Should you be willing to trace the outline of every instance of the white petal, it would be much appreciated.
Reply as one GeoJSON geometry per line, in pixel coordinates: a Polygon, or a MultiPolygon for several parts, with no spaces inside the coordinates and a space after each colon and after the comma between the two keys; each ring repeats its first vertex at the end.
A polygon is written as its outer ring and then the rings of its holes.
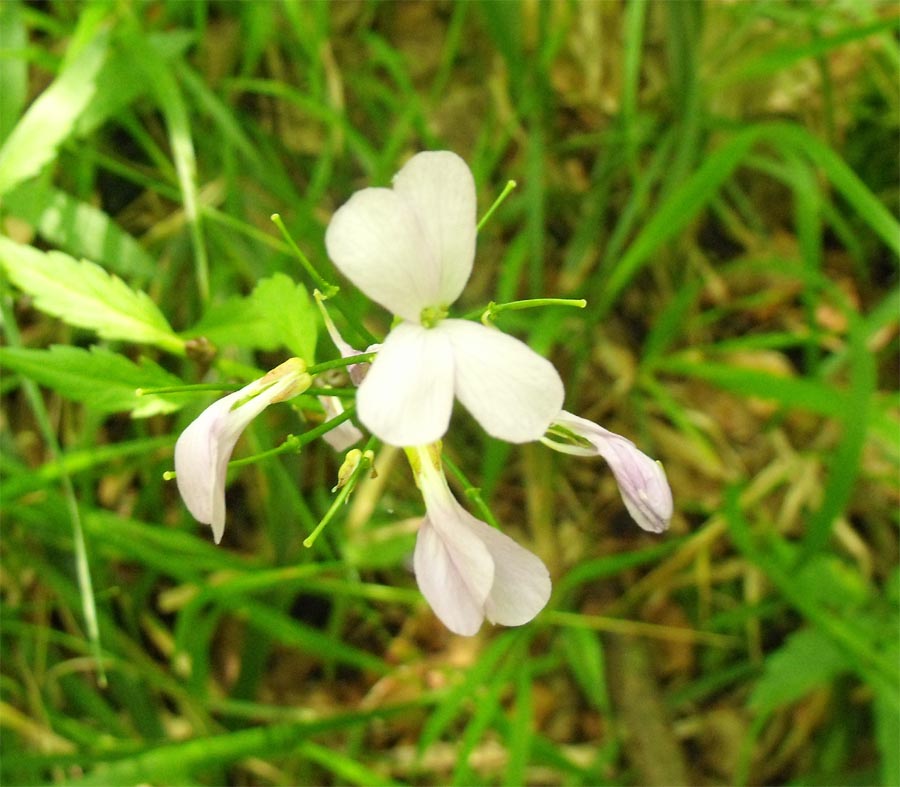
{"type": "MultiPolygon", "coordinates": [[[[337,452],[342,452],[363,438],[362,432],[350,421],[344,421],[336,427],[325,433],[322,438],[337,452]]],[[[343,403],[339,397],[329,396],[319,396],[319,401],[322,405],[327,419],[330,420],[344,412],[343,403]]]]}
{"type": "Polygon", "coordinates": [[[610,432],[610,436],[597,448],[613,470],[623,501],[634,521],[644,530],[659,533],[668,529],[673,511],[672,493],[661,464],[640,451],[630,440],[610,432]]]}
{"type": "Polygon", "coordinates": [[[422,152],[411,158],[395,177],[393,183],[394,191],[404,197],[415,212],[430,246],[435,252],[439,266],[439,303],[448,306],[457,299],[469,278],[474,260],[476,240],[476,190],[473,176],[467,164],[457,154],[447,151],[422,152]]]}
{"type": "Polygon", "coordinates": [[[366,295],[392,312],[408,320],[417,322],[423,308],[436,305],[440,302],[440,274],[439,261],[428,241],[417,215],[406,200],[390,189],[368,188],[354,194],[349,201],[336,211],[327,229],[325,238],[328,254],[338,268],[366,295]]]}
{"type": "Polygon", "coordinates": [[[465,512],[468,524],[485,544],[494,563],[494,581],[484,607],[486,616],[491,622],[509,626],[522,625],[530,621],[544,608],[551,595],[551,582],[548,570],[542,561],[535,555],[498,530],[465,512]]]}
{"type": "Polygon", "coordinates": [[[225,518],[225,486],[228,462],[237,440],[248,424],[271,403],[285,399],[305,389],[310,383],[309,375],[305,373],[305,364],[299,359],[291,359],[259,379],[215,402],[203,411],[180,435],[175,446],[175,465],[177,486],[187,508],[198,521],[212,526],[215,542],[219,543],[224,532],[225,518]]]}
{"type": "Polygon", "coordinates": [[[268,404],[259,397],[234,411],[229,408],[246,395],[243,389],[215,402],[202,413],[178,438],[175,449],[175,464],[177,485],[187,508],[199,522],[211,525],[216,543],[221,540],[225,522],[225,486],[227,465],[236,442],[244,428],[268,404]]]}
{"type": "Polygon", "coordinates": [[[417,538],[414,556],[414,566],[417,582],[422,593],[436,614],[451,631],[464,636],[474,635],[479,630],[484,618],[483,605],[492,583],[494,566],[486,547],[471,530],[460,524],[445,525],[440,531],[431,524],[430,515],[423,520],[417,538]]]}
{"type": "Polygon", "coordinates": [[[357,404],[360,421],[374,434],[386,443],[397,446],[425,445],[438,439],[447,431],[453,403],[453,357],[448,336],[434,329],[429,330],[411,323],[401,323],[390,332],[357,392],[357,404]]]}
{"type": "Polygon", "coordinates": [[[434,330],[450,334],[454,355],[456,396],[490,435],[509,442],[521,443],[539,440],[562,407],[564,392],[562,381],[552,364],[519,340],[494,329],[466,320],[445,320],[434,330]]]}
{"type": "Polygon", "coordinates": [[[605,459],[614,473],[622,499],[631,516],[642,529],[657,533],[663,532],[668,528],[673,512],[672,492],[661,464],[640,451],[631,441],[590,421],[563,411],[555,421],[593,444],[597,453],[605,459]]]}

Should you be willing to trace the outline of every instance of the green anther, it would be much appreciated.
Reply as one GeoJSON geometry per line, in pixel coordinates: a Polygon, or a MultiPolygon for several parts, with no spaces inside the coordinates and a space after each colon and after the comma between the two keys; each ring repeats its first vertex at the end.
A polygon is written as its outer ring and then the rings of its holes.
{"type": "Polygon", "coordinates": [[[441,305],[424,308],[421,312],[420,317],[420,324],[426,328],[433,328],[442,320],[448,316],[448,311],[446,306],[441,305]]]}

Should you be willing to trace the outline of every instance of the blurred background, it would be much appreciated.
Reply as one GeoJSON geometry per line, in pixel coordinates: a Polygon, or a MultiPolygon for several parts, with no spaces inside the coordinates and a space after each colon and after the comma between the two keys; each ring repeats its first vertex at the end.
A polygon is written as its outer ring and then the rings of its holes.
{"type": "MultiPolygon", "coordinates": [[[[893,2],[534,2],[5,2],[0,3],[0,178],[3,345],[2,478],[2,778],[5,784],[535,784],[900,784],[898,645],[898,306],[898,12],[893,2]],[[456,313],[523,297],[587,298],[588,308],[502,313],[496,323],[554,360],[567,386],[566,408],[627,436],[665,465],[677,505],[670,533],[656,538],[631,523],[605,463],[490,441],[464,411],[457,411],[444,448],[464,474],[456,493],[483,498],[507,532],[545,560],[555,583],[549,607],[524,628],[485,627],[474,639],[450,635],[419,596],[409,562],[423,505],[401,454],[379,447],[374,478],[362,481],[311,549],[301,544],[330,506],[341,458],[321,441],[233,471],[223,545],[186,513],[167,472],[176,435],[218,394],[206,391],[137,396],[134,389],[248,380],[294,353],[320,361],[336,357],[309,301],[314,283],[269,217],[279,212],[293,239],[327,280],[339,281],[322,244],[329,215],[359,187],[385,185],[410,155],[425,149],[454,149],[473,167],[482,215],[511,178],[519,184],[480,233],[475,269],[456,313]]],[[[313,398],[269,409],[244,435],[235,457],[258,455],[323,420],[313,398]]],[[[382,337],[391,319],[342,282],[342,307],[382,337]]],[[[336,311],[348,341],[364,344],[336,311]]]]}

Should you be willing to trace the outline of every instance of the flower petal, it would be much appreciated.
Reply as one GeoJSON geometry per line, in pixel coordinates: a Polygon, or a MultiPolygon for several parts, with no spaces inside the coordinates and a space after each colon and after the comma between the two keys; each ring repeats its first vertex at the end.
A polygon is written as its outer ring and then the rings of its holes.
{"type": "MultiPolygon", "coordinates": [[[[363,351],[357,350],[345,340],[335,325],[323,302],[327,299],[316,289],[314,295],[321,315],[332,342],[343,358],[351,358],[363,354],[363,351]]],[[[361,363],[348,366],[347,371],[353,383],[358,386],[369,369],[369,363],[361,363]]],[[[364,352],[371,352],[377,350],[380,345],[373,345],[364,352]]]]}
{"type": "Polygon", "coordinates": [[[302,360],[293,358],[239,390],[218,400],[204,410],[182,433],[176,442],[174,459],[178,489],[186,506],[195,519],[212,527],[215,542],[219,543],[223,535],[225,522],[225,486],[228,462],[237,440],[248,424],[271,403],[289,398],[309,387],[310,379],[302,360]]]}
{"type": "Polygon", "coordinates": [[[440,302],[440,262],[429,243],[416,213],[407,200],[390,189],[369,188],[358,192],[334,214],[327,229],[325,240],[329,256],[344,275],[369,297],[393,313],[413,322],[418,322],[421,311],[440,302]]]}
{"type": "Polygon", "coordinates": [[[414,568],[419,588],[435,613],[450,630],[460,635],[471,636],[478,632],[484,618],[483,606],[493,580],[494,565],[483,543],[470,529],[458,523],[446,523],[439,529],[432,524],[433,513],[429,510],[429,515],[424,518],[418,533],[414,555],[414,568]]]}
{"type": "Polygon", "coordinates": [[[430,330],[411,323],[401,323],[390,332],[357,392],[357,404],[360,421],[374,434],[388,444],[399,446],[423,445],[439,439],[447,430],[453,404],[453,356],[448,337],[437,330],[430,330]]]}
{"type": "MultiPolygon", "coordinates": [[[[337,452],[342,452],[363,438],[362,432],[350,421],[344,421],[323,435],[323,439],[337,452]]],[[[318,396],[328,421],[344,412],[343,402],[339,397],[331,396],[318,396]]]]}
{"type": "Polygon", "coordinates": [[[662,465],[639,450],[631,441],[588,420],[563,411],[554,421],[592,443],[596,449],[596,453],[605,459],[614,473],[622,499],[631,516],[642,529],[657,533],[665,531],[669,526],[673,511],[672,493],[662,465]]]}
{"type": "Polygon", "coordinates": [[[520,443],[539,440],[562,407],[564,392],[562,381],[552,364],[516,338],[474,322],[453,319],[443,321],[435,330],[449,335],[453,346],[456,396],[490,435],[509,442],[520,443]]]}
{"type": "Polygon", "coordinates": [[[393,179],[393,190],[404,198],[417,215],[430,248],[434,250],[439,266],[439,296],[438,303],[448,306],[457,299],[470,276],[474,259],[476,240],[476,192],[474,179],[468,165],[455,153],[448,151],[431,151],[414,155],[393,179]]]}
{"type": "Polygon", "coordinates": [[[538,557],[495,528],[464,511],[468,524],[487,547],[494,564],[494,578],[492,587],[484,606],[486,616],[491,622],[509,626],[522,625],[530,621],[544,608],[550,597],[552,587],[548,569],[538,557]]]}

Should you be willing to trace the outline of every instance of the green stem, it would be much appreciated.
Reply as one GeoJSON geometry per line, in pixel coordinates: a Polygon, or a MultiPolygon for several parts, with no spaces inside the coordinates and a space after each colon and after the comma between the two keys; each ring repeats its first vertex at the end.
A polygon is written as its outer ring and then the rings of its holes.
{"type": "Polygon", "coordinates": [[[305,547],[311,548],[318,537],[346,500],[350,493],[354,488],[359,477],[372,466],[372,461],[369,457],[369,452],[374,450],[378,439],[372,435],[364,448],[358,465],[346,483],[342,486],[323,517],[313,531],[303,542],[305,547]]]}
{"type": "MultiPolygon", "coordinates": [[[[319,273],[289,234],[279,214],[275,213],[271,215],[271,220],[276,224],[290,248],[294,253],[303,267],[317,285],[325,299],[330,299],[341,291],[339,287],[326,281],[319,273]]],[[[368,344],[374,343],[376,339],[355,316],[346,309],[340,300],[334,303],[338,310],[357,334],[368,344]]]]}
{"type": "Polygon", "coordinates": [[[442,453],[442,461],[463,486],[466,497],[472,501],[489,524],[495,528],[499,528],[499,523],[482,497],[480,488],[474,486],[458,466],[444,453],[442,453]]]}
{"type": "Polygon", "coordinates": [[[354,398],[357,392],[357,388],[342,388],[336,387],[332,388],[326,387],[312,387],[307,389],[304,393],[311,396],[335,396],[341,398],[354,398]]]}
{"type": "Polygon", "coordinates": [[[515,180],[509,180],[504,188],[491,206],[478,223],[476,229],[479,232],[493,214],[512,191],[516,188],[517,184],[515,180]]]}
{"type": "Polygon", "coordinates": [[[326,297],[330,297],[336,294],[340,290],[337,286],[326,281],[319,273],[289,234],[279,213],[275,213],[270,216],[273,223],[275,223],[287,243],[306,271],[326,297]]]}
{"type": "Polygon", "coordinates": [[[355,405],[351,405],[343,412],[331,419],[305,432],[300,436],[288,435],[282,443],[276,447],[252,456],[229,462],[229,467],[238,467],[285,453],[298,452],[306,445],[330,431],[342,423],[350,419],[355,413],[355,405]]]}
{"type": "Polygon", "coordinates": [[[192,393],[202,391],[223,391],[232,392],[242,387],[238,384],[234,384],[221,382],[219,383],[193,384],[188,384],[180,386],[174,386],[150,388],[139,388],[134,391],[137,396],[180,393],[192,393]]]}
{"type": "Polygon", "coordinates": [[[376,357],[377,353],[364,353],[347,358],[341,358],[317,364],[308,368],[307,372],[312,376],[331,369],[347,367],[359,363],[370,362],[376,357]]]}
{"type": "Polygon", "coordinates": [[[505,311],[514,311],[551,306],[562,306],[582,309],[586,307],[587,303],[586,299],[540,298],[536,298],[498,304],[491,301],[485,308],[476,309],[464,315],[463,319],[473,319],[480,315],[481,321],[486,324],[498,314],[505,311]]]}

